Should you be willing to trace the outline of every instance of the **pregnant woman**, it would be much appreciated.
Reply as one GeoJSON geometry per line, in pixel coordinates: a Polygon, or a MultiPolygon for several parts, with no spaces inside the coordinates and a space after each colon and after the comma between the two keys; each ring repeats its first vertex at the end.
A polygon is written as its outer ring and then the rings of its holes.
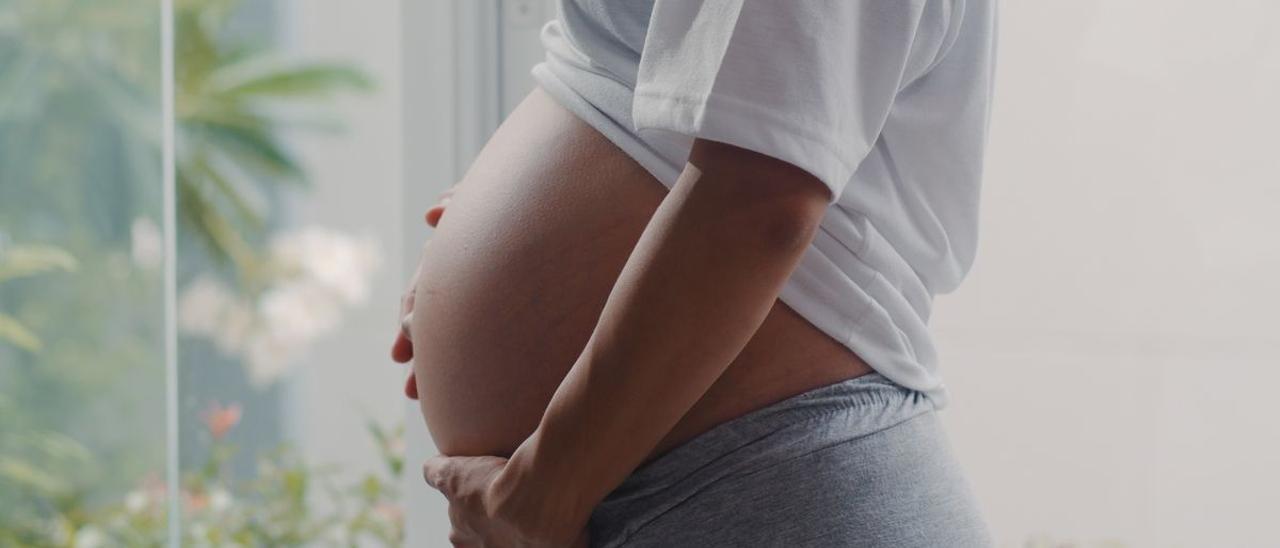
{"type": "Polygon", "coordinates": [[[993,70],[995,10],[992,0],[624,1],[560,0],[558,16],[542,30],[547,59],[532,70],[538,85],[507,118],[448,197],[426,214],[436,231],[424,249],[392,357],[414,365],[405,392],[417,400],[440,454],[424,464],[425,480],[448,498],[455,546],[776,546],[961,547],[989,545],[988,533],[934,412],[948,402],[926,325],[932,297],[956,287],[974,259],[979,184],[993,70]]]}

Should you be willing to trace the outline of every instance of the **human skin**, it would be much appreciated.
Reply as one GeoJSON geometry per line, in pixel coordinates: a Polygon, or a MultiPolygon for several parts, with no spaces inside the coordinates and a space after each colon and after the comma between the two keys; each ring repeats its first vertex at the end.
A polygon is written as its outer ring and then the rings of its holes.
{"type": "MultiPolygon", "coordinates": [[[[423,248],[410,329],[418,401],[437,448],[445,455],[508,455],[535,430],[556,388],[582,353],[627,258],[668,190],[613,144],[537,88],[509,115],[453,190],[445,214],[436,207],[438,226],[423,248]]],[[[798,393],[871,371],[856,355],[777,300],[741,352],[648,456],[653,457],[724,421],[798,393]]]]}
{"type": "MultiPolygon", "coordinates": [[[[778,300],[776,293],[810,238],[825,205],[825,187],[793,167],[766,158],[709,152],[703,143],[702,160],[714,167],[697,200],[687,195],[667,202],[699,203],[703,216],[734,212],[731,220],[683,229],[698,239],[660,272],[618,278],[667,190],[597,132],[536,90],[518,107],[489,142],[451,198],[435,233],[424,249],[409,330],[413,342],[409,352],[398,343],[397,354],[414,356],[415,386],[429,430],[442,454],[511,456],[518,446],[526,458],[522,469],[564,482],[569,476],[584,477],[586,498],[601,496],[620,475],[721,422],[806,390],[870,371],[854,354],[810,325],[778,300]],[[573,441],[579,433],[601,440],[620,427],[637,435],[607,441],[619,449],[576,464],[587,475],[527,465],[544,460],[559,451],[586,455],[591,449],[573,441]],[[601,317],[607,298],[647,304],[614,304],[612,317],[601,317]],[[803,180],[811,189],[799,195],[780,185],[803,180]],[[743,209],[716,209],[719,201],[743,204],[743,209]],[[748,266],[747,275],[722,268],[748,266]],[[702,255],[726,250],[716,261],[702,255]],[[544,459],[529,458],[537,446],[544,459]]],[[[652,242],[632,270],[645,271],[661,254],[652,242]]]]}

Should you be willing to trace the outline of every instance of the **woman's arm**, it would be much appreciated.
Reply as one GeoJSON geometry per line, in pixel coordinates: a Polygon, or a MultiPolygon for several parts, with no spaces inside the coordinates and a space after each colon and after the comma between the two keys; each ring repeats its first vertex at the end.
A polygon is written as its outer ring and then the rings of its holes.
{"type": "MultiPolygon", "coordinates": [[[[697,140],[682,176],[653,216],[618,279],[586,347],[555,394],[537,430],[515,453],[490,485],[491,513],[534,530],[584,524],[593,507],[628,476],[724,371],[760,326],[811,240],[829,202],[830,191],[815,177],[783,161],[726,144],[697,140]]],[[[579,531],[558,531],[554,535],[570,539],[579,531]]]]}

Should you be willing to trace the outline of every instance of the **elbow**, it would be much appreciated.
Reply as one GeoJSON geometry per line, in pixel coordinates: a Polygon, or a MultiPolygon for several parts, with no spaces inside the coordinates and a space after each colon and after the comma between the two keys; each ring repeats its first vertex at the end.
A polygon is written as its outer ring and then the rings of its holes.
{"type": "Polygon", "coordinates": [[[703,191],[698,193],[717,203],[722,217],[737,225],[738,233],[746,232],[760,244],[771,250],[787,253],[798,253],[810,244],[825,212],[830,204],[831,190],[818,178],[798,167],[781,160],[735,146],[698,139],[690,153],[689,163],[694,169],[685,173],[703,191]]]}
{"type": "Polygon", "coordinates": [[[761,216],[755,227],[756,237],[760,244],[769,250],[782,254],[799,254],[811,244],[821,220],[823,211],[806,203],[793,204],[785,203],[773,204],[761,216]]]}
{"type": "Polygon", "coordinates": [[[771,251],[786,254],[799,254],[811,244],[829,204],[827,198],[829,191],[821,182],[805,173],[797,175],[798,169],[784,175],[741,179],[737,181],[737,188],[744,191],[743,199],[738,203],[751,213],[753,235],[762,246],[771,251]]]}

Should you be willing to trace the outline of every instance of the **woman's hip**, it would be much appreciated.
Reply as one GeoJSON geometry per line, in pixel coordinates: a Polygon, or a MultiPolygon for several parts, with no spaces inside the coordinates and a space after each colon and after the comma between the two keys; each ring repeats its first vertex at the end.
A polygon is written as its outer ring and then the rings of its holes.
{"type": "Polygon", "coordinates": [[[986,527],[930,402],[920,393],[896,385],[875,373],[817,388],[726,422],[642,466],[597,507],[590,522],[593,547],[683,546],[930,546],[966,547],[991,545],[986,527]]]}

